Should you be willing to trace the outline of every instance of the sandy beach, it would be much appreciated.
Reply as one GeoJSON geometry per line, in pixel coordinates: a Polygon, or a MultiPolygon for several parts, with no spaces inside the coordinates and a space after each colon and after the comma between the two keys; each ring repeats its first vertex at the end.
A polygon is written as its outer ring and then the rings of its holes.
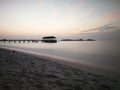
{"type": "Polygon", "coordinates": [[[17,51],[4,49],[0,48],[0,90],[119,90],[120,88],[120,78],[116,77],[111,77],[104,75],[100,75],[84,71],[77,69],[79,68],[74,68],[68,65],[61,64],[56,62],[38,57],[30,54],[19,52],[17,51]]]}

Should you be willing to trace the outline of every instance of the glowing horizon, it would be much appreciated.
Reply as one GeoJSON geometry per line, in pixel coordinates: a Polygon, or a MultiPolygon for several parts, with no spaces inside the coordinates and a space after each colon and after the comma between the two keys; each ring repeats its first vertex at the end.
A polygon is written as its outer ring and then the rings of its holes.
{"type": "Polygon", "coordinates": [[[79,37],[85,35],[90,36],[88,35],[95,34],[95,32],[97,36],[98,32],[100,34],[105,32],[109,33],[114,32],[118,33],[120,30],[120,5],[119,7],[120,2],[117,0],[68,0],[10,0],[0,0],[0,13],[1,11],[0,20],[0,38],[39,38],[39,36],[50,35],[54,35],[60,37],[79,37]],[[108,30],[105,30],[101,29],[103,27],[108,30]],[[97,28],[100,27],[102,27],[101,28],[97,28]]]}

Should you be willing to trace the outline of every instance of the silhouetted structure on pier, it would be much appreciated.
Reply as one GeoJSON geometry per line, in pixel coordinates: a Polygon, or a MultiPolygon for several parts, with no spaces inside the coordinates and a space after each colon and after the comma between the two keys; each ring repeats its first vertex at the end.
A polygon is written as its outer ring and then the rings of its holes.
{"type": "Polygon", "coordinates": [[[56,43],[57,42],[56,37],[52,36],[47,36],[42,38],[42,42],[51,43],[56,43]]]}

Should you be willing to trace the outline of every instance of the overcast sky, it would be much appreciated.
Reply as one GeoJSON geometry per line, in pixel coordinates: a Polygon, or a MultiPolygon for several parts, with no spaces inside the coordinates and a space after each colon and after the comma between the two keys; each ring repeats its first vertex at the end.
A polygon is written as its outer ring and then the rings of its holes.
{"type": "Polygon", "coordinates": [[[94,38],[100,40],[120,40],[120,0],[0,0],[0,38],[28,38],[40,38],[43,36],[49,35],[53,35],[59,38],[94,38]]]}

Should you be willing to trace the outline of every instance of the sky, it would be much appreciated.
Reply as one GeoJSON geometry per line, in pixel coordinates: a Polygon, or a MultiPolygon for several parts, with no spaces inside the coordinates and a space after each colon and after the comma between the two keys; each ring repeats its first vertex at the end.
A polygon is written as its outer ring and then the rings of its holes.
{"type": "Polygon", "coordinates": [[[6,38],[9,39],[39,39],[44,36],[51,36],[51,35],[55,36],[60,39],[65,38],[81,38],[85,39],[87,38],[91,38],[99,40],[120,40],[120,0],[0,0],[0,39],[6,38]]]}

